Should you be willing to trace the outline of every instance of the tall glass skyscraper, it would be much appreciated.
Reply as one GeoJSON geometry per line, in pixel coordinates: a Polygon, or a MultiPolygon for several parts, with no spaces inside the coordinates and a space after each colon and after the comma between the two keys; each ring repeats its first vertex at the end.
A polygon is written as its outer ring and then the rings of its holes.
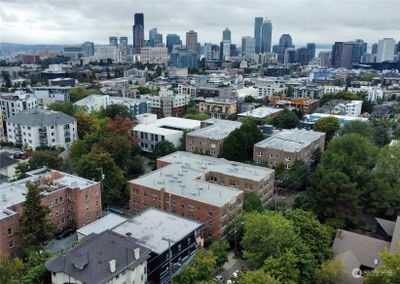
{"type": "Polygon", "coordinates": [[[261,30],[263,23],[263,18],[261,17],[255,17],[254,35],[255,41],[255,51],[258,55],[260,53],[261,47],[261,30]]]}
{"type": "Polygon", "coordinates": [[[136,54],[140,53],[142,46],[143,48],[144,42],[144,17],[143,13],[135,13],[134,16],[133,35],[133,47],[135,51],[136,54]]]}
{"type": "Polygon", "coordinates": [[[314,43],[307,43],[307,46],[306,46],[308,53],[309,57],[309,61],[313,60],[315,58],[316,44],[314,43]]]}
{"type": "Polygon", "coordinates": [[[182,45],[182,41],[180,39],[179,35],[175,34],[168,34],[166,38],[166,43],[168,50],[168,52],[171,52],[173,50],[173,46],[176,45],[182,45]]]}
{"type": "Polygon", "coordinates": [[[262,53],[271,52],[272,38],[272,25],[271,21],[265,18],[261,27],[261,46],[260,53],[262,53]]]}
{"type": "Polygon", "coordinates": [[[230,41],[231,43],[231,32],[227,27],[223,32],[223,36],[222,40],[225,41],[230,41]]]}

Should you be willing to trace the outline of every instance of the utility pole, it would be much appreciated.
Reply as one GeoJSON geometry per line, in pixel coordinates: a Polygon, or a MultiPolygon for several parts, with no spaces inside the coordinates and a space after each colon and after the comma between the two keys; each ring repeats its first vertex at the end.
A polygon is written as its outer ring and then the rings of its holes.
{"type": "Polygon", "coordinates": [[[164,237],[161,239],[168,242],[169,259],[169,272],[171,278],[172,276],[172,257],[171,244],[175,243],[176,242],[168,238],[164,238],[164,237]]]}

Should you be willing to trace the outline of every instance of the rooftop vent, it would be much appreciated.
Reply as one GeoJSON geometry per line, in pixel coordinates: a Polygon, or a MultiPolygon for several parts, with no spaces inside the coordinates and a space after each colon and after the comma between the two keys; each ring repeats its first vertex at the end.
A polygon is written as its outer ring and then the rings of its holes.
{"type": "Polygon", "coordinates": [[[125,235],[127,236],[131,236],[133,234],[130,232],[126,232],[125,235]]]}
{"type": "Polygon", "coordinates": [[[112,273],[114,273],[116,270],[116,261],[117,260],[113,259],[109,261],[110,271],[112,273]]]}
{"type": "Polygon", "coordinates": [[[134,255],[135,259],[139,259],[140,255],[140,248],[138,247],[139,248],[135,248],[134,251],[134,255]]]}

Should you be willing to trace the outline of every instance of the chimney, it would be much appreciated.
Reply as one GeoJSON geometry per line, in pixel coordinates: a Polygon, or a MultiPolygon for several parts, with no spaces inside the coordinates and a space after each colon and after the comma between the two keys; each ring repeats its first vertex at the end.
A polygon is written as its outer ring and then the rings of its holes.
{"type": "Polygon", "coordinates": [[[114,273],[116,270],[116,261],[117,260],[113,259],[109,261],[110,269],[111,273],[114,273]]]}
{"type": "Polygon", "coordinates": [[[138,247],[134,249],[134,255],[135,259],[139,259],[140,255],[140,248],[138,247]]]}

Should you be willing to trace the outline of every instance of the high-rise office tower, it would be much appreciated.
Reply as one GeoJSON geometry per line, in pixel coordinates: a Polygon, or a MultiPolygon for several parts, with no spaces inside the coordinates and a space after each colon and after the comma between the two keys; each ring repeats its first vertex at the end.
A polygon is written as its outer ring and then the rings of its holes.
{"type": "Polygon", "coordinates": [[[231,31],[227,28],[223,31],[223,35],[222,40],[225,41],[230,41],[231,43],[231,31]]]}
{"type": "Polygon", "coordinates": [[[163,42],[163,38],[162,34],[158,33],[155,35],[154,42],[154,46],[158,46],[162,44],[163,42]]]}
{"type": "Polygon", "coordinates": [[[255,44],[256,46],[255,38],[248,36],[243,36],[242,39],[241,47],[242,49],[242,57],[247,58],[251,58],[255,53],[255,44]]]}
{"type": "Polygon", "coordinates": [[[295,63],[296,62],[297,52],[295,48],[286,48],[285,50],[284,59],[284,63],[287,64],[295,63]]]}
{"type": "Polygon", "coordinates": [[[84,42],[81,46],[81,50],[82,54],[86,57],[93,56],[94,54],[94,43],[92,42],[84,42]]]}
{"type": "Polygon", "coordinates": [[[378,41],[377,60],[377,62],[393,61],[394,60],[395,48],[396,43],[394,39],[392,38],[385,38],[383,39],[378,41]]]}
{"type": "Polygon", "coordinates": [[[192,51],[198,53],[197,46],[198,48],[198,43],[197,32],[190,30],[190,31],[186,33],[186,47],[187,49],[192,51]]]}
{"type": "Polygon", "coordinates": [[[224,40],[221,42],[220,53],[221,59],[222,61],[229,60],[230,57],[231,43],[229,40],[224,40]]]}
{"type": "Polygon", "coordinates": [[[255,51],[258,55],[260,53],[261,47],[261,30],[263,23],[263,18],[261,17],[255,17],[254,33],[255,43],[255,51]]]}
{"type": "Polygon", "coordinates": [[[270,20],[265,18],[263,21],[263,23],[261,29],[261,46],[260,53],[262,53],[271,52],[272,38],[272,24],[270,20]]]}
{"type": "Polygon", "coordinates": [[[360,39],[356,39],[358,40],[355,40],[353,48],[352,61],[353,63],[357,63],[361,62],[361,59],[363,55],[367,52],[367,43],[360,39]]]}
{"type": "Polygon", "coordinates": [[[166,38],[166,43],[168,50],[168,52],[171,52],[173,48],[174,45],[182,45],[182,41],[180,39],[179,35],[175,34],[168,34],[166,38]]]}
{"type": "Polygon", "coordinates": [[[331,59],[332,67],[336,68],[343,67],[349,69],[353,68],[352,67],[352,58],[353,52],[354,42],[335,42],[332,48],[331,59]]]}
{"type": "Polygon", "coordinates": [[[297,49],[296,60],[300,65],[308,65],[309,63],[309,57],[310,59],[308,48],[304,47],[303,47],[297,49]]]}
{"type": "Polygon", "coordinates": [[[143,13],[135,13],[134,16],[133,35],[133,47],[136,54],[140,54],[141,48],[144,44],[144,17],[143,13]]]}
{"type": "Polygon", "coordinates": [[[309,57],[309,61],[311,61],[315,58],[316,44],[314,43],[307,43],[306,47],[308,52],[309,57]]]}
{"type": "Polygon", "coordinates": [[[110,36],[109,39],[109,44],[110,46],[114,46],[118,47],[118,40],[116,36],[110,36]]]}
{"type": "Polygon", "coordinates": [[[371,49],[372,47],[371,53],[373,54],[377,54],[378,48],[378,43],[374,43],[373,45],[372,43],[371,49]]]}
{"type": "Polygon", "coordinates": [[[155,46],[155,41],[157,33],[158,33],[157,28],[152,28],[154,29],[150,29],[149,32],[149,45],[151,46],[155,46]]]}
{"type": "Polygon", "coordinates": [[[325,67],[329,67],[331,63],[330,56],[331,56],[331,52],[329,51],[320,51],[318,57],[320,61],[320,66],[325,67]]]}
{"type": "Polygon", "coordinates": [[[119,47],[122,49],[127,50],[128,48],[128,38],[126,37],[120,37],[119,40],[119,47]]]}
{"type": "Polygon", "coordinates": [[[294,46],[292,43],[292,39],[290,35],[288,34],[282,34],[279,40],[279,44],[278,45],[274,45],[273,50],[273,52],[277,53],[277,62],[282,63],[284,62],[285,52],[286,49],[289,48],[294,48],[294,46]]]}

